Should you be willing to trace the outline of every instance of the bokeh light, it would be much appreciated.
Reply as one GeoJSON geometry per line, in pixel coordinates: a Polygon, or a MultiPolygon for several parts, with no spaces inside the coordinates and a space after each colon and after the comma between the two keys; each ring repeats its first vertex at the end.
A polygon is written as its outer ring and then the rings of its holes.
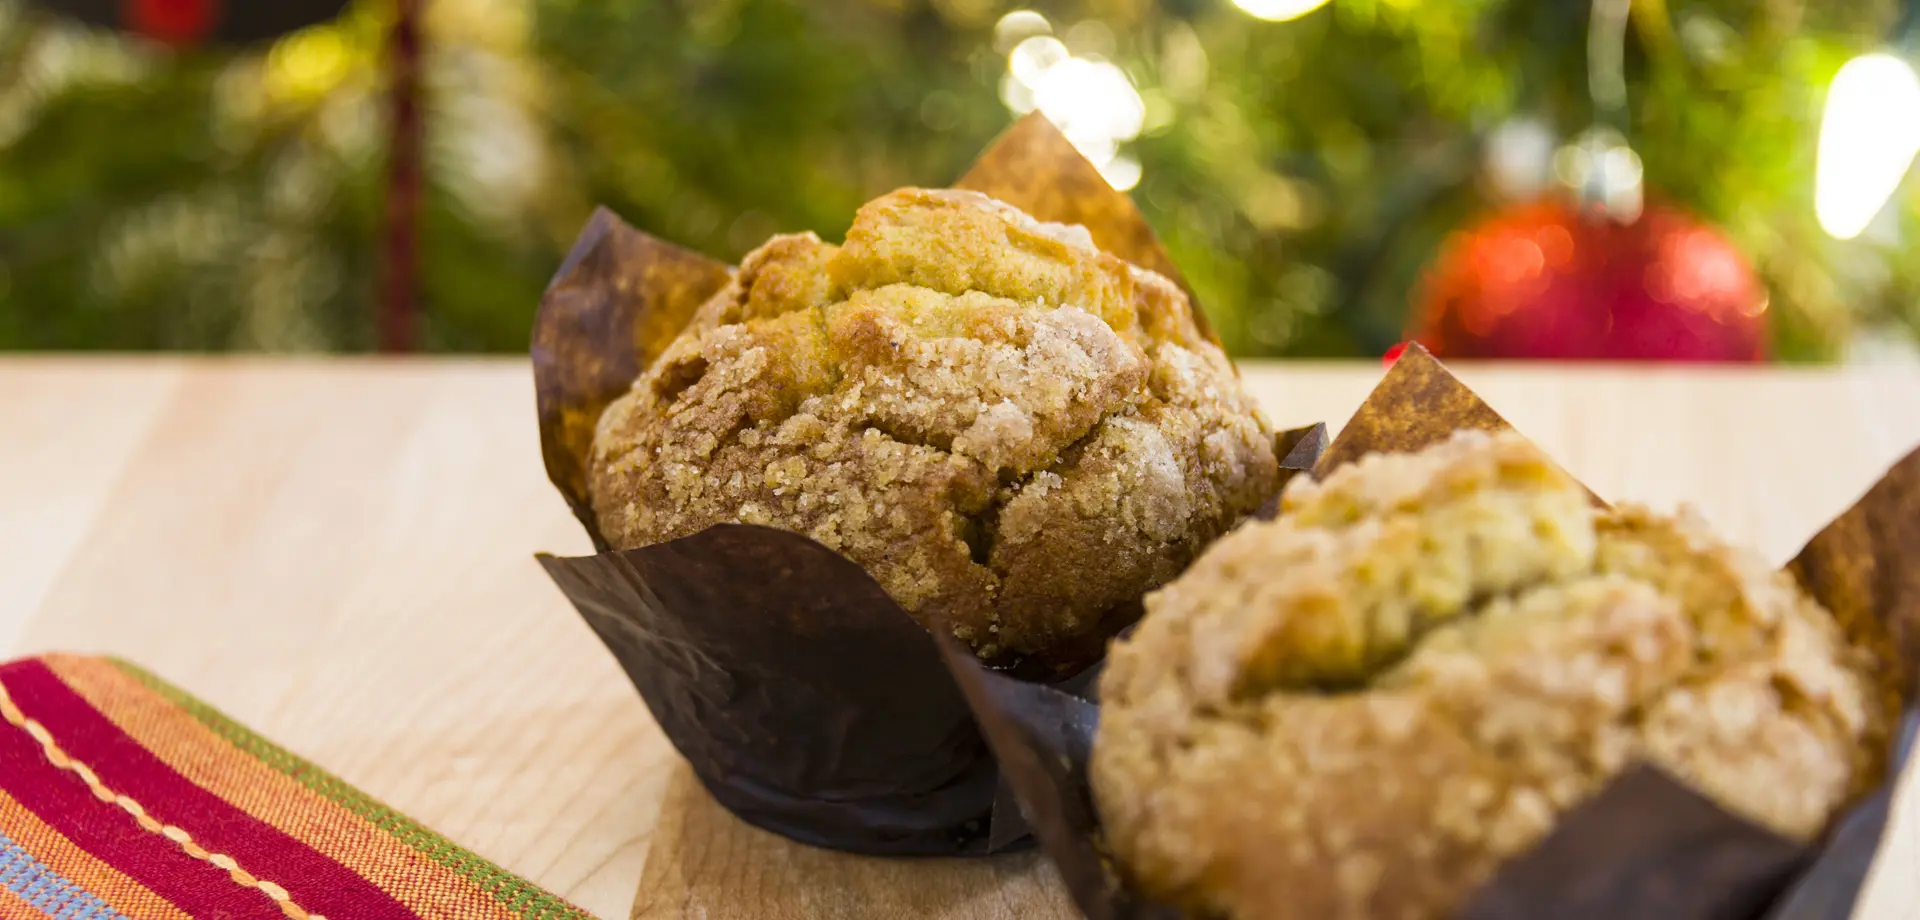
{"type": "Polygon", "coordinates": [[[1484,153],[1485,169],[1490,183],[1498,194],[1511,200],[1531,200],[1546,190],[1552,178],[1552,162],[1555,152],[1556,138],[1550,126],[1536,117],[1519,117],[1504,122],[1489,135],[1484,153]]]}
{"type": "Polygon", "coordinates": [[[1920,147],[1920,79],[1906,62],[1889,54],[1872,54],[1853,59],[1840,69],[1831,84],[1820,130],[1816,176],[1816,215],[1822,228],[1838,239],[1850,239],[1862,233],[1896,190],[1920,147]]]}
{"type": "Polygon", "coordinates": [[[1127,191],[1136,186],[1142,174],[1142,167],[1138,160],[1126,155],[1117,155],[1098,167],[1101,174],[1114,189],[1121,191],[1127,191]]]}
{"type": "Polygon", "coordinates": [[[1045,78],[1047,71],[1069,60],[1072,56],[1064,43],[1049,35],[1031,37],[1021,42],[1009,55],[1009,70],[1017,80],[1031,88],[1037,88],[1045,78]]]}
{"type": "Polygon", "coordinates": [[[1598,207],[1617,222],[1630,223],[1639,217],[1644,204],[1644,172],[1642,160],[1627,144],[1625,138],[1613,129],[1601,127],[1587,131],[1554,154],[1553,172],[1562,185],[1570,189],[1590,207],[1598,207]]]}
{"type": "MultiPolygon", "coordinates": [[[[1145,125],[1148,108],[1124,70],[1097,55],[1076,56],[1066,43],[1052,36],[1050,24],[1038,14],[1023,10],[1005,16],[996,28],[996,39],[1024,33],[1008,54],[1008,71],[1000,86],[1002,102],[1015,113],[1023,114],[1038,109],[1093,163],[1114,188],[1125,191],[1138,183],[1142,171],[1138,160],[1120,155],[1120,145],[1139,136],[1145,125]]],[[[1068,31],[1085,43],[1106,32],[1086,27],[1083,23],[1068,31]]]]}
{"type": "Polygon", "coordinates": [[[1242,10],[1257,18],[1270,21],[1290,21],[1306,15],[1325,5],[1329,0],[1234,0],[1234,4],[1242,10]]]}
{"type": "Polygon", "coordinates": [[[1051,25],[1043,15],[1034,11],[1021,9],[1006,13],[996,24],[994,30],[994,48],[999,53],[1009,53],[1020,43],[1030,37],[1051,34],[1051,25]]]}
{"type": "Polygon", "coordinates": [[[269,96],[276,101],[311,100],[324,96],[336,87],[355,65],[351,50],[338,26],[322,25],[303,30],[276,43],[268,54],[264,77],[269,96]]]}

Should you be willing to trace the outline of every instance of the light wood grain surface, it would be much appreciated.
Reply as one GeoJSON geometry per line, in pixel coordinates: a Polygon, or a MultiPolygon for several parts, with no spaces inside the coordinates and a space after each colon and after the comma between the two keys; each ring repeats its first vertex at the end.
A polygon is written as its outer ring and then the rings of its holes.
{"type": "MultiPolygon", "coordinates": [[[[643,917],[1073,917],[1048,867],[1033,855],[970,862],[866,860],[799,847],[742,826],[710,801],[657,730],[621,672],[533,562],[533,552],[586,553],[590,546],[540,469],[529,369],[520,361],[306,361],[299,360],[0,358],[0,657],[55,648],[126,655],[461,843],[606,918],[643,917]]],[[[1497,408],[1603,496],[1667,506],[1689,499],[1730,535],[1782,560],[1920,437],[1920,370],[1821,372],[1469,366],[1455,368],[1497,408]]],[[[1381,374],[1370,364],[1250,365],[1246,373],[1278,425],[1344,421],[1381,374]]],[[[1920,920],[1920,817],[1908,795],[1858,918],[1920,920]]]]}

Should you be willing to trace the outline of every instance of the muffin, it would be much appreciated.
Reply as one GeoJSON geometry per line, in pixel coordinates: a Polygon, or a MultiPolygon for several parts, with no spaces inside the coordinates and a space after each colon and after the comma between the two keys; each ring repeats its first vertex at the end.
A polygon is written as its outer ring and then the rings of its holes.
{"type": "Polygon", "coordinates": [[[1465,433],[1416,454],[1369,456],[1319,481],[1290,482],[1277,520],[1251,523],[1214,544],[1181,578],[1148,597],[1141,627],[1114,648],[1100,686],[1104,706],[1090,767],[1096,802],[1117,858],[1142,891],[1208,917],[1418,920],[1451,916],[1502,862],[1536,843],[1563,814],[1637,760],[1655,763],[1738,814],[1799,841],[1818,835],[1836,809],[1877,781],[1892,711],[1864,653],[1849,646],[1835,621],[1787,576],[1713,537],[1696,517],[1593,507],[1584,489],[1518,436],[1465,433]]]}
{"type": "Polygon", "coordinates": [[[1278,479],[1273,434],[1220,349],[1198,331],[1188,298],[1170,281],[1097,250],[1084,228],[1040,223],[1008,205],[970,192],[903,189],[863,206],[840,247],[808,234],[777,236],[746,257],[729,284],[702,306],[684,331],[599,419],[589,461],[589,494],[600,531],[618,549],[672,540],[727,521],[759,524],[804,534],[858,563],[927,628],[946,628],[983,656],[1038,654],[1098,630],[1104,616],[1175,576],[1205,546],[1266,500],[1278,479]]]}

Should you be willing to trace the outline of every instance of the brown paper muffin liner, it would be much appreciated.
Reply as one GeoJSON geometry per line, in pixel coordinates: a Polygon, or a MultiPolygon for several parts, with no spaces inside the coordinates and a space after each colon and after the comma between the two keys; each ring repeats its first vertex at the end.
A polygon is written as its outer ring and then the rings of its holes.
{"type": "MultiPolygon", "coordinates": [[[[1920,670],[1920,449],[1897,462],[1857,503],[1816,534],[1786,569],[1839,619],[1851,641],[1877,654],[1883,686],[1906,704],[1882,784],[1835,818],[1820,842],[1801,845],[1737,816],[1650,764],[1630,768],[1594,797],[1568,813],[1536,847],[1506,863],[1457,916],[1462,920],[1614,920],[1631,917],[1675,920],[1847,920],[1888,825],[1892,790],[1920,729],[1914,691],[1920,670]]],[[[1083,912],[1093,920],[1178,917],[1178,912],[1131,891],[1105,848],[1086,775],[1099,708],[1092,696],[1011,680],[983,669],[953,642],[943,639],[943,650],[1027,819],[1083,912]]],[[[1508,424],[1418,345],[1411,345],[1338,436],[1311,465],[1317,477],[1373,451],[1413,451],[1441,441],[1457,429],[1504,430],[1508,424]]]]}
{"type": "MultiPolygon", "coordinates": [[[[602,208],[592,218],[542,298],[531,339],[540,433],[547,472],[593,540],[599,554],[576,558],[538,557],[545,569],[619,661],[667,735],[718,801],[747,822],[806,843],[877,855],[975,855],[1007,849],[1031,838],[934,640],[861,567],[805,536],[763,527],[728,523],[661,544],[614,553],[598,530],[587,493],[586,465],[597,419],[730,277],[729,266],[647,236],[602,208]]],[[[1115,191],[1049,122],[1035,114],[1014,125],[956,184],[1003,200],[1044,221],[1081,224],[1104,251],[1185,283],[1129,198],[1115,191]]],[[[1000,674],[1036,680],[1065,681],[1104,655],[1105,640],[1139,618],[1138,600],[1110,611],[1097,635],[1041,658],[988,662],[1000,674]]],[[[1279,452],[1325,439],[1322,428],[1283,434],[1279,452]]],[[[1301,454],[1294,469],[1305,470],[1318,449],[1301,454]]],[[[1218,342],[1195,304],[1196,323],[1218,342]]]]}

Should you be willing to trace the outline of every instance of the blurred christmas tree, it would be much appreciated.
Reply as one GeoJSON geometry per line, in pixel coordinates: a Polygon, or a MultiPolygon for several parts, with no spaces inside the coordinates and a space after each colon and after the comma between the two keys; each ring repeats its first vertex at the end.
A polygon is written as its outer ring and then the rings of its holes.
{"type": "MultiPolygon", "coordinates": [[[[593,203],[606,202],[643,229],[733,259],[774,231],[812,229],[836,237],[862,200],[901,184],[945,182],[1022,108],[1050,113],[1140,201],[1233,347],[1240,355],[1376,355],[1401,336],[1422,273],[1453,230],[1540,185],[1554,148],[1588,125],[1588,0],[1341,0],[1290,21],[1263,21],[1225,0],[1094,0],[1033,4],[1027,16],[1001,0],[534,0],[530,3],[429,2],[429,155],[422,308],[430,347],[519,351],[540,289],[593,203]]],[[[363,349],[372,343],[381,191],[380,42],[387,9],[372,2],[255,55],[174,54],[87,32],[0,0],[0,346],[363,349]]],[[[1725,233],[1767,286],[1775,354],[1788,359],[1832,358],[1862,332],[1920,327],[1920,203],[1908,185],[1862,238],[1835,242],[1816,222],[1813,189],[1822,98],[1842,62],[1883,42],[1897,12],[1890,0],[1635,2],[1624,62],[1631,118],[1622,128],[1642,157],[1648,198],[1682,206],[1725,233]]],[[[1253,12],[1284,13],[1289,0],[1238,0],[1253,12]]]]}
{"type": "MultiPolygon", "coordinates": [[[[0,348],[363,350],[374,345],[386,135],[381,48],[390,10],[362,3],[338,20],[297,32],[259,53],[169,50],[109,33],[89,31],[17,2],[0,4],[0,348]]],[[[536,120],[542,84],[522,8],[476,0],[433,3],[428,26],[439,41],[426,75],[431,124],[422,238],[426,344],[449,351],[523,349],[531,308],[556,260],[557,240],[576,229],[584,205],[566,197],[571,186],[546,172],[546,129],[536,120]]]]}

